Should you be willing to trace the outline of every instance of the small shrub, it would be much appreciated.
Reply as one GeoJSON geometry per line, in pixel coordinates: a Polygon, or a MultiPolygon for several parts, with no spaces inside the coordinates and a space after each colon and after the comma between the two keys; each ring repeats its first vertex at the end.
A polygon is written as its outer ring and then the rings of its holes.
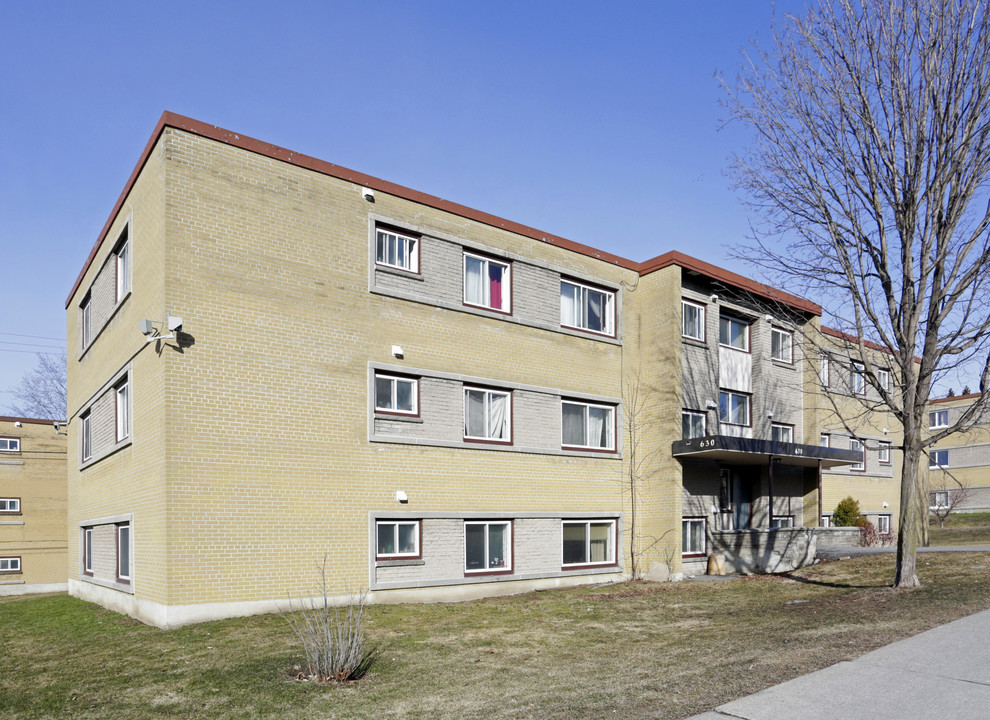
{"type": "Polygon", "coordinates": [[[882,539],[877,530],[875,525],[865,518],[862,518],[859,524],[860,534],[860,538],[859,545],[865,547],[879,547],[882,543],[882,539]]]}
{"type": "Polygon", "coordinates": [[[833,514],[832,521],[834,526],[845,527],[854,527],[858,526],[865,520],[860,511],[860,507],[858,501],[849,496],[839,502],[833,514]]]}
{"type": "Polygon", "coordinates": [[[301,642],[304,651],[307,674],[320,683],[341,683],[359,679],[368,672],[375,659],[375,650],[366,646],[364,634],[363,617],[368,592],[362,592],[357,602],[342,607],[331,601],[326,579],[326,558],[319,567],[320,581],[317,597],[301,602],[299,608],[293,608],[291,601],[288,612],[279,613],[286,620],[301,642]]]}

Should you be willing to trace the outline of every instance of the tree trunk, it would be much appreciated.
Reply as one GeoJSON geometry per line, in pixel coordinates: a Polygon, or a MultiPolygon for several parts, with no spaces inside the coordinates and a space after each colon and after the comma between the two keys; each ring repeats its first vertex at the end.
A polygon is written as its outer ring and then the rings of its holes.
{"type": "Polygon", "coordinates": [[[920,453],[918,449],[911,446],[906,437],[901,481],[900,520],[898,531],[896,572],[894,586],[900,588],[921,586],[916,571],[916,558],[918,542],[922,535],[921,521],[926,517],[919,512],[919,465],[920,453]]]}

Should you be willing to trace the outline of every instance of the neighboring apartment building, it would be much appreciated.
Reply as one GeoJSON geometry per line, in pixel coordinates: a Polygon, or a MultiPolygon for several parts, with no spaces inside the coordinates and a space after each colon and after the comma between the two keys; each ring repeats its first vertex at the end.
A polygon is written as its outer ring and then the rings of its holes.
{"type": "MultiPolygon", "coordinates": [[[[990,410],[985,409],[969,429],[940,440],[929,453],[928,474],[928,484],[931,507],[941,509],[950,509],[954,512],[990,511],[990,410]]],[[[955,423],[966,409],[970,407],[979,398],[980,394],[966,394],[958,396],[931,400],[928,416],[928,426],[931,432],[936,432],[955,423]]]]}
{"type": "Polygon", "coordinates": [[[0,416],[0,595],[66,591],[66,436],[58,433],[50,420],[0,416]]]}
{"type": "Polygon", "coordinates": [[[640,263],[167,112],[158,125],[67,299],[69,361],[69,591],[162,627],[275,609],[288,598],[311,594],[324,556],[330,590],[340,596],[367,586],[374,601],[444,600],[622,579],[636,566],[656,578],[684,572],[723,534],[817,525],[821,468],[857,461],[856,451],[820,447],[816,404],[806,398],[820,390],[802,350],[801,328],[817,327],[820,307],[677,252],[640,263]],[[637,493],[634,536],[630,486],[637,493]]]}

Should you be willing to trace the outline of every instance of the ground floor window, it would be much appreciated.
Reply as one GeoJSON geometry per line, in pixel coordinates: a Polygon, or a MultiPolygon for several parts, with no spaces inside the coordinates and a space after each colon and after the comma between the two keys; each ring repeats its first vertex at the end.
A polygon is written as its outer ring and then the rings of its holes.
{"type": "Polygon", "coordinates": [[[407,521],[393,521],[385,520],[376,522],[377,550],[377,558],[382,559],[402,558],[413,559],[421,557],[420,544],[420,530],[421,524],[419,520],[407,521]]]}
{"type": "Polygon", "coordinates": [[[932,500],[931,507],[941,509],[949,506],[950,496],[949,491],[936,491],[932,493],[932,500]]]}
{"type": "Polygon", "coordinates": [[[693,556],[702,556],[706,554],[706,518],[682,518],[682,555],[686,557],[693,556]]]}
{"type": "Polygon", "coordinates": [[[831,515],[821,515],[821,527],[831,527],[831,515]]]}
{"type": "Polygon", "coordinates": [[[93,561],[94,551],[94,528],[84,528],[83,533],[83,569],[85,574],[89,575],[93,575],[93,571],[94,565],[93,561]]]}
{"type": "Polygon", "coordinates": [[[615,520],[603,521],[591,520],[593,521],[564,521],[562,525],[562,565],[569,566],[608,564],[615,564],[615,520]]]}
{"type": "Polygon", "coordinates": [[[877,530],[879,534],[884,535],[890,535],[890,515],[879,515],[878,517],[877,530]]]}
{"type": "Polygon", "coordinates": [[[0,557],[0,573],[16,573],[21,572],[21,557],[0,557]]]}
{"type": "Polygon", "coordinates": [[[512,525],[510,521],[498,521],[484,522],[466,521],[464,525],[465,541],[465,573],[482,573],[511,572],[512,568],[512,525]]]}
{"type": "Polygon", "coordinates": [[[117,582],[129,583],[131,576],[131,529],[129,523],[116,525],[117,555],[117,582]]]}
{"type": "Polygon", "coordinates": [[[782,528],[790,528],[794,527],[794,520],[793,516],[776,516],[771,519],[770,525],[771,529],[782,528]]]}

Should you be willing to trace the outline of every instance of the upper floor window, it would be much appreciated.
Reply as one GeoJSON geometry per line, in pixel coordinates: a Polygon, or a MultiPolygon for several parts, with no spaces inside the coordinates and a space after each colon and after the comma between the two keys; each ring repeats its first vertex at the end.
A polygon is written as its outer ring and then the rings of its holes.
{"type": "Polygon", "coordinates": [[[614,407],[573,401],[562,401],[561,407],[562,417],[562,446],[598,450],[615,450],[614,434],[614,407]]]}
{"type": "Polygon", "coordinates": [[[682,336],[704,342],[706,338],[705,327],[705,305],[687,300],[682,300],[682,336]]]}
{"type": "Polygon", "coordinates": [[[722,390],[719,396],[719,418],[721,423],[747,426],[751,425],[751,399],[749,395],[722,390]]]}
{"type": "Polygon", "coordinates": [[[830,355],[823,353],[820,356],[820,369],[819,371],[821,384],[826,387],[830,385],[830,355]]]}
{"type": "Polygon", "coordinates": [[[615,564],[615,520],[604,521],[563,521],[562,526],[562,566],[575,566],[615,564]]]}
{"type": "Polygon", "coordinates": [[[863,453],[863,443],[855,439],[850,439],[849,444],[849,449],[852,451],[861,453],[861,459],[850,466],[850,470],[861,471],[865,470],[865,453],[863,453]]]}
{"type": "Polygon", "coordinates": [[[614,313],[614,293],[563,279],[560,288],[561,314],[561,325],[606,335],[615,335],[614,313]]]}
{"type": "Polygon", "coordinates": [[[464,257],[464,303],[509,313],[511,308],[510,302],[511,284],[511,267],[508,263],[465,252],[464,257]]]}
{"type": "Polygon", "coordinates": [[[854,394],[865,394],[865,388],[864,365],[855,362],[851,364],[850,386],[854,394]]]}
{"type": "Polygon", "coordinates": [[[706,435],[706,415],[704,412],[689,410],[682,410],[682,439],[690,439],[702,437],[706,435]]]}
{"type": "Polygon", "coordinates": [[[130,246],[128,236],[128,231],[126,227],[114,251],[115,261],[116,289],[115,301],[120,302],[129,291],[131,286],[130,271],[130,246]]]}
{"type": "Polygon", "coordinates": [[[418,414],[418,380],[411,378],[375,373],[375,410],[381,412],[414,415],[418,414]]]}
{"type": "Polygon", "coordinates": [[[421,557],[420,546],[420,528],[421,522],[417,520],[405,521],[384,520],[376,522],[376,540],[377,544],[376,557],[380,559],[409,559],[421,557]]]}
{"type": "Polygon", "coordinates": [[[18,513],[21,509],[20,498],[0,498],[0,513],[18,513]]]}
{"type": "Polygon", "coordinates": [[[771,423],[771,440],[776,442],[794,443],[793,436],[794,428],[792,425],[779,423],[771,423]]]}
{"type": "Polygon", "coordinates": [[[0,437],[0,452],[20,452],[20,438],[4,438],[0,437]]]}
{"type": "Polygon", "coordinates": [[[376,264],[400,269],[415,273],[419,273],[419,240],[414,237],[383,228],[376,228],[376,264]]]}
{"type": "Polygon", "coordinates": [[[789,331],[778,328],[771,328],[771,355],[773,360],[789,363],[793,363],[793,333],[789,331]]]}
{"type": "Polygon", "coordinates": [[[929,466],[931,469],[943,467],[947,467],[949,463],[949,450],[935,450],[930,452],[930,462],[929,466]]]}
{"type": "Polygon", "coordinates": [[[880,388],[885,392],[889,390],[890,384],[890,371],[887,369],[879,369],[877,373],[877,381],[880,388]]]}
{"type": "Polygon", "coordinates": [[[940,410],[940,411],[929,412],[929,426],[931,429],[948,427],[949,423],[949,415],[948,410],[940,410]]]}
{"type": "Polygon", "coordinates": [[[85,348],[90,344],[92,337],[92,309],[91,294],[87,293],[80,305],[79,319],[80,327],[80,338],[82,347],[85,348]]]}
{"type": "Polygon", "coordinates": [[[891,448],[891,443],[886,441],[881,441],[878,445],[878,462],[882,464],[890,464],[891,462],[890,456],[891,448]]]}
{"type": "Polygon", "coordinates": [[[820,437],[820,446],[826,448],[830,447],[830,434],[823,433],[820,437]]]}
{"type": "Polygon", "coordinates": [[[130,425],[129,414],[129,385],[126,378],[122,383],[118,384],[115,389],[116,440],[119,442],[129,437],[129,429],[130,425]]]}
{"type": "Polygon", "coordinates": [[[92,431],[91,414],[88,412],[80,417],[81,426],[80,429],[81,455],[83,461],[89,460],[92,456],[92,431]]]}
{"type": "Polygon", "coordinates": [[[748,352],[750,348],[750,327],[748,323],[740,319],[725,315],[721,315],[719,319],[719,341],[722,346],[729,347],[748,352]]]}
{"type": "Polygon", "coordinates": [[[512,439],[510,433],[511,421],[511,396],[508,392],[466,387],[464,391],[464,438],[468,439],[501,442],[508,442],[512,439]]]}

